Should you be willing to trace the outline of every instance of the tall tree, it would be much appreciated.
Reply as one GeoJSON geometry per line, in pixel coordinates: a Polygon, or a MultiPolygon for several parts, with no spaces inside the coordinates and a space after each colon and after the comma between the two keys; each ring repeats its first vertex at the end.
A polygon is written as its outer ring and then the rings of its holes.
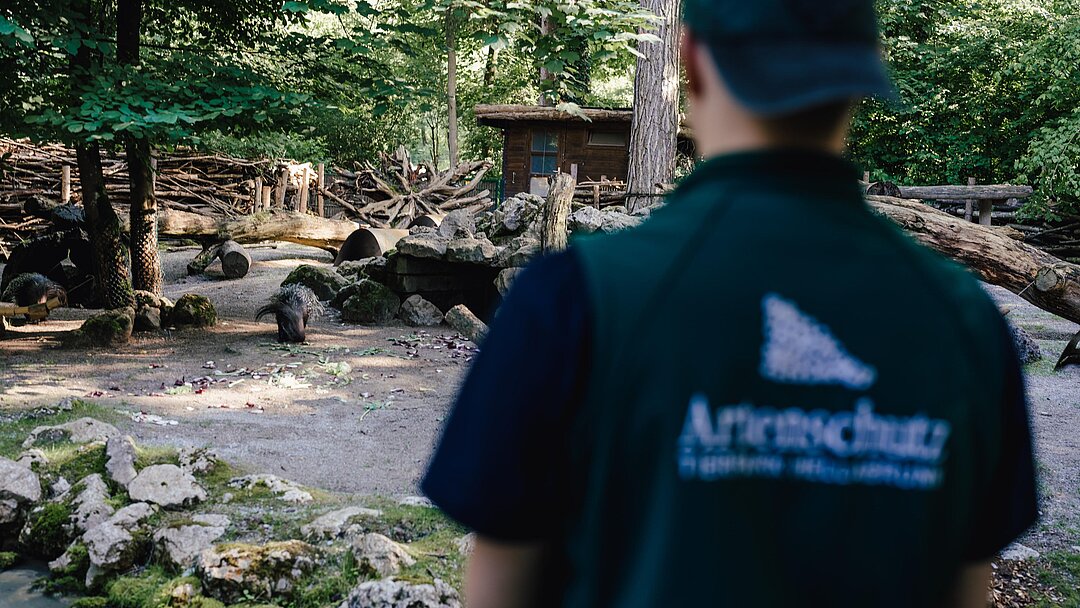
{"type": "Polygon", "coordinates": [[[628,192],[627,205],[631,212],[656,202],[657,185],[670,183],[674,178],[679,120],[679,28],[680,0],[642,0],[642,7],[654,13],[660,20],[654,32],[660,41],[647,45],[640,45],[634,84],[634,99],[629,152],[628,192]]]}
{"type": "MultiPolygon", "coordinates": [[[[158,251],[157,216],[157,201],[154,193],[150,142],[146,135],[130,134],[124,138],[129,172],[130,194],[130,237],[132,285],[134,289],[160,294],[163,287],[163,277],[158,251]]],[[[140,62],[143,10],[142,0],[117,0],[117,59],[119,64],[137,68],[140,62]]]]}
{"type": "Polygon", "coordinates": [[[450,165],[451,169],[457,166],[459,161],[458,144],[457,80],[457,68],[456,21],[453,4],[446,11],[447,64],[448,62],[447,89],[448,129],[448,148],[450,165]]]}

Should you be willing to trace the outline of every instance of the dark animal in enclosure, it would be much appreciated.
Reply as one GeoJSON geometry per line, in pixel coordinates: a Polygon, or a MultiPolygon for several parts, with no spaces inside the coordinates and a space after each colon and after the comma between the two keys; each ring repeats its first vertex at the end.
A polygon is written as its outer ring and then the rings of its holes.
{"type": "Polygon", "coordinates": [[[268,314],[274,314],[277,322],[278,330],[278,342],[303,343],[306,338],[306,329],[310,318],[319,316],[323,311],[323,307],[311,289],[297,284],[290,284],[280,289],[278,293],[274,295],[269,303],[258,310],[256,316],[257,320],[268,314]]]}
{"type": "Polygon", "coordinates": [[[1069,365],[1080,365],[1080,331],[1072,338],[1063,351],[1053,370],[1057,371],[1069,365]]]}
{"type": "Polygon", "coordinates": [[[14,277],[8,284],[0,295],[0,301],[13,302],[20,307],[46,303],[50,298],[56,298],[62,306],[67,304],[67,293],[63,286],[38,273],[25,273],[14,277]]]}

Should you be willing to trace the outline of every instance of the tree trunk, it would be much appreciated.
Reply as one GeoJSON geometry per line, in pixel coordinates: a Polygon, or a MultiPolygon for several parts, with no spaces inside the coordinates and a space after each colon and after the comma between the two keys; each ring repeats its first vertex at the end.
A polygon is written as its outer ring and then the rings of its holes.
{"type": "Polygon", "coordinates": [[[979,275],[984,281],[1006,288],[1042,309],[1080,324],[1080,266],[1064,262],[1052,255],[1014,238],[1021,234],[1008,228],[984,226],[964,221],[916,201],[880,196],[868,196],[869,203],[876,212],[890,219],[917,240],[964,265],[979,275]]]}
{"type": "Polygon", "coordinates": [[[457,68],[455,31],[456,25],[452,8],[448,8],[446,14],[446,25],[448,68],[447,92],[448,96],[448,145],[450,168],[452,171],[459,163],[458,144],[457,86],[456,75],[457,68]]]}
{"type": "Polygon", "coordinates": [[[205,215],[164,208],[158,212],[158,232],[162,235],[219,243],[229,239],[241,243],[256,243],[266,241],[285,241],[324,249],[336,253],[343,243],[359,227],[355,222],[320,218],[310,215],[291,212],[276,212],[269,216],[245,216],[229,219],[219,219],[205,215]]]}
{"type": "Polygon", "coordinates": [[[544,254],[556,252],[566,249],[568,244],[567,219],[575,190],[576,183],[573,177],[564,173],[558,173],[553,177],[550,191],[544,209],[541,239],[542,250],[544,254]]]}
{"type": "Polygon", "coordinates": [[[657,202],[657,184],[670,184],[674,178],[679,117],[679,28],[680,0],[642,0],[642,6],[662,19],[655,32],[662,42],[638,48],[645,57],[638,57],[634,86],[634,97],[629,154],[628,188],[627,207],[631,212],[657,202]]]}
{"type": "MultiPolygon", "coordinates": [[[[131,275],[133,288],[161,295],[163,287],[163,276],[158,251],[157,224],[156,217],[157,203],[154,191],[154,182],[150,143],[145,137],[127,137],[125,144],[129,172],[130,192],[130,232],[132,259],[131,275]]],[[[117,0],[117,59],[122,65],[137,66],[140,62],[141,25],[142,19],[142,0],[117,0]]]]}
{"type": "MultiPolygon", "coordinates": [[[[135,306],[129,274],[129,256],[127,244],[124,239],[122,224],[111,204],[106,190],[98,144],[76,141],[75,146],[87,228],[93,250],[96,281],[100,298],[105,307],[111,309],[135,306]]],[[[82,105],[78,92],[84,88],[86,79],[92,78],[96,67],[100,67],[101,55],[81,45],[72,61],[71,83],[73,94],[71,102],[73,106],[82,105]]],[[[95,18],[90,0],[83,0],[74,5],[73,12],[82,23],[76,25],[91,31],[95,18]]]]}
{"type": "MultiPolygon", "coordinates": [[[[541,66],[539,74],[539,81],[540,94],[537,105],[544,107],[555,106],[554,101],[549,94],[554,76],[546,67],[541,66]]],[[[554,31],[549,17],[541,17],[540,32],[541,37],[549,36],[554,31]]]]}

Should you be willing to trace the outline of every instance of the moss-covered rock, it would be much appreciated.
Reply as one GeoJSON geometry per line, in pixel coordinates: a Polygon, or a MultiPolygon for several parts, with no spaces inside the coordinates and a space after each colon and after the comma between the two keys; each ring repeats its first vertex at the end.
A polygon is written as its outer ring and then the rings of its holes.
{"type": "Polygon", "coordinates": [[[12,552],[0,552],[0,572],[11,567],[19,561],[19,554],[12,552]]]}
{"type": "Polygon", "coordinates": [[[349,322],[368,324],[386,323],[393,319],[401,305],[401,300],[395,293],[388,288],[374,281],[368,279],[364,279],[355,284],[355,293],[342,303],[342,320],[349,322]]]}
{"type": "Polygon", "coordinates": [[[27,521],[19,537],[20,544],[28,554],[47,559],[52,559],[61,555],[73,539],[68,526],[72,511],[71,506],[65,502],[50,502],[40,506],[28,514],[27,521]]]}
{"type": "Polygon", "coordinates": [[[342,262],[336,269],[337,273],[349,280],[353,282],[358,281],[363,278],[367,278],[381,282],[385,278],[388,261],[386,257],[372,257],[359,260],[342,262]]]}
{"type": "Polygon", "coordinates": [[[182,296],[175,304],[167,316],[167,324],[176,327],[210,327],[215,325],[217,320],[216,312],[210,300],[204,296],[189,293],[182,296]]]}
{"type": "Polygon", "coordinates": [[[332,269],[310,265],[301,265],[294,269],[286,278],[281,285],[299,284],[307,287],[312,290],[319,299],[324,301],[333,299],[338,292],[349,285],[350,281],[332,269]]]}
{"type": "Polygon", "coordinates": [[[223,545],[204,551],[200,557],[197,568],[207,595],[228,603],[239,601],[246,596],[263,597],[287,597],[292,594],[299,579],[316,568],[320,558],[319,549],[302,541],[292,540],[261,545],[253,545],[236,543],[223,545]]]}
{"type": "Polygon", "coordinates": [[[87,319],[80,328],[65,335],[62,340],[63,346],[70,348],[89,347],[105,347],[121,345],[129,342],[133,330],[135,313],[134,308],[125,308],[105,311],[87,319]]]}

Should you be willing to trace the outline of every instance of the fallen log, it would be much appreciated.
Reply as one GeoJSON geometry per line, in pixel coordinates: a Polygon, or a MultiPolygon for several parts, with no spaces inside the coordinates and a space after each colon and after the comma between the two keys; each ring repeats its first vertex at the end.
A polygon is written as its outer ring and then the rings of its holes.
{"type": "Polygon", "coordinates": [[[1006,185],[972,185],[918,186],[900,186],[901,195],[906,199],[947,200],[988,199],[992,200],[1023,199],[1031,196],[1034,190],[1031,186],[1006,185]]]}
{"type": "Polygon", "coordinates": [[[920,242],[961,263],[976,273],[985,281],[1010,290],[1039,308],[1074,322],[1080,323],[1080,266],[1063,261],[1052,255],[1021,241],[1022,234],[1007,227],[991,227],[970,223],[916,201],[882,196],[867,196],[868,202],[873,210],[891,220],[920,242]]]}
{"type": "Polygon", "coordinates": [[[294,212],[277,211],[271,214],[259,214],[234,218],[214,217],[170,209],[161,209],[158,214],[158,229],[161,236],[189,238],[206,242],[221,242],[232,240],[238,243],[254,243],[266,241],[285,241],[319,248],[335,253],[359,225],[350,221],[325,219],[294,212]]]}
{"type": "Polygon", "coordinates": [[[243,278],[247,274],[252,262],[250,255],[244,249],[241,245],[231,239],[222,243],[219,252],[223,274],[228,279],[236,279],[243,278]]]}

